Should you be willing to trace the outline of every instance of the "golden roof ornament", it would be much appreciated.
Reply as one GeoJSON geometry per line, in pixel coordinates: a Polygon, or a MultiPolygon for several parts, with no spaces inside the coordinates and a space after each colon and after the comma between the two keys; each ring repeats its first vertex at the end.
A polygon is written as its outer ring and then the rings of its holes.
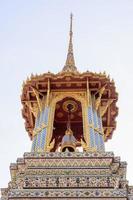
{"type": "MultiPolygon", "coordinates": [[[[41,108],[43,109],[45,104],[47,108],[51,104],[52,98],[52,94],[54,98],[61,95],[74,98],[81,98],[81,96],[86,99],[87,98],[88,105],[91,105],[90,94],[95,96],[94,100],[93,105],[98,112],[102,114],[103,129],[105,137],[105,141],[111,138],[116,127],[115,119],[118,113],[118,109],[116,105],[117,99],[118,99],[118,95],[115,89],[114,79],[112,80],[107,76],[105,72],[101,73],[92,72],[88,71],[81,73],[79,73],[75,65],[74,57],[73,53],[72,34],[73,36],[72,29],[72,23],[73,17],[71,13],[70,20],[70,32],[69,45],[67,57],[65,65],[61,72],[56,74],[49,72],[38,75],[31,75],[30,80],[29,77],[25,83],[24,81],[21,99],[23,105],[22,114],[25,120],[25,127],[31,139],[33,138],[33,135],[37,113],[40,112],[41,108]],[[109,128],[112,127],[111,131],[107,134],[107,128],[109,128]],[[87,95],[83,95],[86,89],[87,95]],[[106,85],[105,92],[104,90],[105,84],[106,85]],[[39,94],[35,94],[37,90],[39,94]],[[40,101],[37,99],[40,98],[40,101]],[[53,92],[57,91],[57,93],[53,92]],[[74,93],[71,91],[75,91],[74,93]]],[[[74,101],[68,98],[62,106],[63,112],[67,110],[68,102],[72,104],[75,111],[77,111],[77,107],[74,103],[74,101]]],[[[82,144],[83,148],[87,150],[86,144],[83,139],[82,144]]],[[[50,145],[48,148],[48,150],[52,148],[54,142],[51,144],[49,140],[47,139],[50,145]]],[[[52,129],[48,129],[50,135],[52,129]]],[[[49,126],[45,123],[44,124],[45,126],[49,126]]],[[[74,129],[74,133],[78,134],[77,133],[74,129]]],[[[40,125],[39,128],[43,128],[40,125]]],[[[69,129],[69,134],[71,132],[69,129]]]]}
{"type": "Polygon", "coordinates": [[[64,67],[63,68],[62,72],[77,72],[77,67],[76,69],[75,62],[73,52],[73,47],[72,38],[73,34],[72,29],[73,15],[71,12],[70,19],[70,31],[69,35],[70,35],[69,41],[68,52],[66,62],[64,67]]]}

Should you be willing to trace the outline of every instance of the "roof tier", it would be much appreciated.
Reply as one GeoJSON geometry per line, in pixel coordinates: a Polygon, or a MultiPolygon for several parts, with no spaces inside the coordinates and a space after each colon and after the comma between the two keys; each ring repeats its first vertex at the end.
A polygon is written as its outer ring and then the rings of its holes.
{"type": "Polygon", "coordinates": [[[57,74],[56,74],[48,72],[41,75],[31,75],[31,77],[27,79],[26,83],[24,83],[23,88],[21,99],[23,106],[22,110],[22,114],[25,120],[25,127],[31,139],[32,139],[32,134],[35,124],[35,118],[26,104],[27,101],[32,103],[37,102],[37,101],[32,89],[33,88],[37,89],[40,94],[46,95],[48,86],[48,79],[50,83],[50,89],[52,92],[57,91],[86,91],[87,88],[86,83],[88,80],[89,88],[91,94],[97,94],[100,89],[106,85],[104,92],[101,98],[101,104],[102,106],[106,105],[109,100],[113,101],[108,108],[106,113],[102,116],[102,120],[104,132],[105,140],[106,141],[111,138],[114,131],[116,127],[116,123],[115,119],[118,113],[118,109],[116,105],[117,99],[118,99],[118,95],[115,89],[115,85],[113,80],[110,80],[109,76],[108,76],[104,73],[93,73],[88,71],[83,73],[76,72],[72,71],[68,72],[69,71],[63,71],[57,74]]]}

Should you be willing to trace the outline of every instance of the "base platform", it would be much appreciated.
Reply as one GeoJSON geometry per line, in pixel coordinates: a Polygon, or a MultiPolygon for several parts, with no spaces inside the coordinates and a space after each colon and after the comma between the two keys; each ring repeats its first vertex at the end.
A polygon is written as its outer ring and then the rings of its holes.
{"type": "Polygon", "coordinates": [[[11,164],[10,168],[11,174],[11,183],[10,181],[7,188],[2,188],[2,200],[6,200],[10,199],[15,200],[25,200],[34,199],[39,200],[56,199],[65,200],[69,199],[73,200],[77,199],[86,200],[84,199],[99,200],[108,200],[106,199],[115,200],[127,200],[125,199],[133,200],[133,187],[128,186],[128,182],[126,179],[126,162],[121,162],[119,157],[115,157],[112,152],[95,153],[67,152],[61,153],[57,152],[51,153],[25,153],[23,158],[19,158],[15,164],[11,164]]]}

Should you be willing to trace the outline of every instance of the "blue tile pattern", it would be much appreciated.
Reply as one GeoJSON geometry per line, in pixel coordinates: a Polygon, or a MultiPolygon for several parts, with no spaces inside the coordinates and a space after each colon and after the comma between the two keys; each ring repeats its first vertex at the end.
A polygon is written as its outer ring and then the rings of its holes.
{"type": "MultiPolygon", "coordinates": [[[[46,131],[47,133],[46,129],[47,131],[46,127],[42,129],[38,134],[34,136],[32,144],[32,150],[30,151],[43,151],[44,149],[46,137],[46,131]]],[[[48,121],[49,107],[46,107],[38,116],[36,119],[35,126],[34,130],[38,128],[41,128],[42,124],[43,124],[47,125],[48,121]]]]}
{"type": "Polygon", "coordinates": [[[88,120],[89,126],[90,142],[90,147],[93,148],[97,149],[97,151],[104,151],[104,141],[102,133],[102,122],[99,112],[98,114],[98,110],[97,112],[94,107],[92,105],[88,107],[88,120]]]}
{"type": "Polygon", "coordinates": [[[93,119],[92,112],[92,106],[89,106],[88,111],[88,118],[89,124],[92,124],[93,120],[91,119],[93,119]]]}
{"type": "Polygon", "coordinates": [[[95,137],[93,128],[89,128],[90,134],[90,147],[93,148],[95,147],[95,137]]]}
{"type": "Polygon", "coordinates": [[[32,150],[30,151],[35,151],[35,149],[37,137],[35,136],[32,143],[32,150]]]}
{"type": "Polygon", "coordinates": [[[94,122],[94,127],[97,128],[97,112],[93,107],[93,117],[94,121],[93,124],[94,122]]]}
{"type": "Polygon", "coordinates": [[[95,131],[95,142],[96,148],[99,152],[99,133],[95,131]]]}
{"type": "Polygon", "coordinates": [[[105,149],[104,142],[103,135],[99,135],[100,147],[100,151],[104,151],[105,149]]]}

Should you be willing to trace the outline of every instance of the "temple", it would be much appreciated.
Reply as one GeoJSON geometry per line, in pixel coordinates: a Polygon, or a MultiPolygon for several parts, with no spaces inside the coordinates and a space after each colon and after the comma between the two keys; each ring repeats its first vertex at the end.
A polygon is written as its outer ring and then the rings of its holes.
{"type": "Polygon", "coordinates": [[[116,103],[118,99],[118,95],[116,91],[114,80],[110,80],[106,73],[95,73],[88,71],[81,73],[78,70],[75,63],[73,48],[73,17],[71,13],[70,20],[70,27],[68,51],[66,61],[62,70],[56,74],[50,72],[39,75],[31,75],[23,84],[23,89],[21,97],[22,107],[22,115],[25,120],[25,127],[32,142],[31,152],[25,153],[23,158],[18,158],[16,163],[10,164],[11,180],[6,188],[1,189],[2,193],[2,200],[25,200],[34,199],[38,200],[57,199],[71,199],[112,200],[133,200],[133,186],[129,186],[126,177],[126,162],[121,161],[119,157],[115,157],[113,152],[105,152],[105,142],[112,138],[116,125],[115,119],[118,114],[118,110],[116,103]]]}

